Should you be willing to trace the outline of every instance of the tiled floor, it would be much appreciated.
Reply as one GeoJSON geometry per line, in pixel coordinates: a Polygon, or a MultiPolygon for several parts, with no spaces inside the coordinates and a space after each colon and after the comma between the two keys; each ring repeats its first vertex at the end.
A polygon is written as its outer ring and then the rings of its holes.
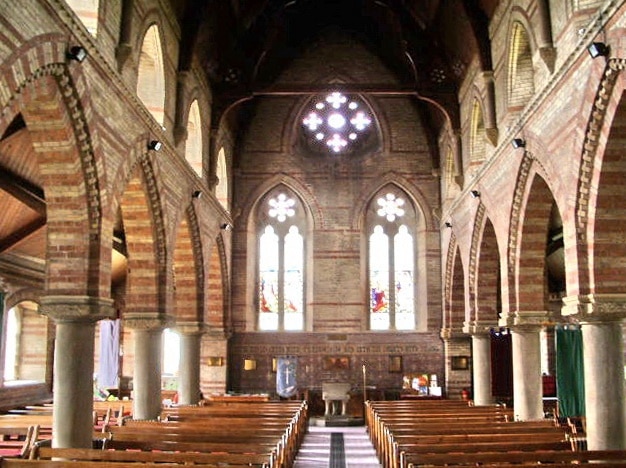
{"type": "MultiPolygon", "coordinates": [[[[294,468],[328,468],[330,464],[331,433],[343,433],[345,460],[345,468],[382,468],[364,426],[338,427],[329,427],[311,426],[308,433],[296,458],[294,468]]],[[[337,463],[332,465],[337,468],[337,463]]]]}

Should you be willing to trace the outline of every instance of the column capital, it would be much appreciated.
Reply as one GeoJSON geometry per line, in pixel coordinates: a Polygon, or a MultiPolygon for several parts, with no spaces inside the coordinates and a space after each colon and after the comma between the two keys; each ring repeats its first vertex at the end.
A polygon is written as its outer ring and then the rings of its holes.
{"type": "Polygon", "coordinates": [[[444,340],[451,341],[451,340],[468,338],[468,335],[462,330],[458,328],[442,328],[440,332],[440,337],[444,340]]]}
{"type": "Polygon", "coordinates": [[[488,335],[492,328],[499,326],[493,322],[483,321],[472,321],[465,323],[463,329],[464,333],[472,335],[488,335]]]}
{"type": "Polygon", "coordinates": [[[138,314],[129,313],[131,314],[125,314],[123,318],[125,327],[139,331],[158,331],[170,327],[173,321],[171,317],[153,314],[136,313],[138,314]]]}
{"type": "Polygon", "coordinates": [[[562,316],[572,317],[577,319],[581,322],[607,322],[620,321],[626,318],[626,294],[621,293],[619,294],[592,294],[571,296],[567,296],[562,299],[563,305],[561,312],[562,316]]]}
{"type": "Polygon", "coordinates": [[[179,322],[174,325],[175,330],[182,335],[200,335],[204,333],[206,328],[205,324],[201,322],[179,322]]]}
{"type": "Polygon", "coordinates": [[[550,312],[545,310],[531,311],[519,311],[519,310],[502,316],[499,321],[499,327],[507,327],[511,329],[528,329],[529,331],[536,328],[541,328],[550,322],[550,312]]]}
{"type": "Polygon", "coordinates": [[[47,295],[40,298],[40,312],[57,322],[94,322],[104,319],[111,318],[116,318],[116,313],[113,299],[87,296],[59,295],[47,295]]]}

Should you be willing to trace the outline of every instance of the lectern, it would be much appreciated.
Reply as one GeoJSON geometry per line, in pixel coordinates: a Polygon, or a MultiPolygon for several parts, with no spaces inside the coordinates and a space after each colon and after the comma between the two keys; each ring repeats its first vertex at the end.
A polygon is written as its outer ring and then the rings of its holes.
{"type": "Polygon", "coordinates": [[[325,416],[337,414],[337,403],[341,401],[341,415],[346,415],[347,404],[350,398],[349,392],[351,388],[351,383],[333,382],[324,382],[322,385],[322,398],[325,404],[325,416]]]}

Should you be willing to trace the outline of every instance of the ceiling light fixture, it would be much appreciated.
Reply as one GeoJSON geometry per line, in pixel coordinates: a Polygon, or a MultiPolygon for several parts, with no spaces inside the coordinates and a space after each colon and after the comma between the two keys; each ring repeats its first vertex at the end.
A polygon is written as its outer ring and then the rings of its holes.
{"type": "Polygon", "coordinates": [[[158,151],[162,148],[162,142],[161,142],[158,140],[151,140],[148,144],[148,148],[149,150],[158,151]]]}
{"type": "Polygon", "coordinates": [[[602,56],[608,56],[609,52],[609,47],[605,43],[599,42],[593,42],[587,47],[588,52],[592,58],[596,58],[602,56]]]}
{"type": "Polygon", "coordinates": [[[74,60],[80,63],[81,62],[87,57],[87,51],[81,46],[73,46],[68,50],[67,55],[66,53],[68,59],[74,60]]]}
{"type": "Polygon", "coordinates": [[[524,139],[522,138],[514,138],[511,143],[513,147],[513,148],[517,149],[520,148],[524,148],[526,145],[526,143],[524,139]]]}

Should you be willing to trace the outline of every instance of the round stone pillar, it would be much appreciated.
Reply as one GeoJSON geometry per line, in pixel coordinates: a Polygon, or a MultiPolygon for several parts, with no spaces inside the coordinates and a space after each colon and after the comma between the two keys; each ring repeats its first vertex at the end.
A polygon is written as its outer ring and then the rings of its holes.
{"type": "Polygon", "coordinates": [[[541,373],[540,328],[531,326],[520,326],[512,329],[513,392],[514,404],[514,419],[522,421],[539,420],[544,418],[543,405],[543,393],[541,373]]]}
{"type": "Polygon", "coordinates": [[[188,405],[197,404],[200,399],[200,356],[201,328],[201,324],[184,324],[176,327],[180,334],[180,358],[178,388],[178,403],[182,405],[188,405]]]}
{"type": "Polygon", "coordinates": [[[490,336],[487,334],[472,334],[472,352],[473,390],[473,398],[475,406],[488,405],[493,403],[492,391],[491,386],[492,382],[491,369],[491,355],[490,336]]]}
{"type": "Polygon", "coordinates": [[[105,318],[114,318],[113,300],[76,296],[46,296],[41,299],[40,311],[56,322],[56,333],[54,358],[53,403],[53,431],[52,446],[64,448],[91,448],[93,433],[93,390],[95,321],[105,318]]]}
{"type": "Polygon", "coordinates": [[[155,420],[159,418],[162,408],[161,388],[162,354],[162,332],[163,328],[160,322],[154,323],[150,319],[143,322],[138,319],[134,319],[132,325],[134,335],[135,357],[133,383],[133,419],[155,420]]]}
{"type": "Polygon", "coordinates": [[[624,398],[624,367],[622,326],[620,321],[604,322],[584,323],[581,328],[583,337],[584,376],[585,386],[586,435],[589,450],[626,450],[626,408],[624,398]]]}

